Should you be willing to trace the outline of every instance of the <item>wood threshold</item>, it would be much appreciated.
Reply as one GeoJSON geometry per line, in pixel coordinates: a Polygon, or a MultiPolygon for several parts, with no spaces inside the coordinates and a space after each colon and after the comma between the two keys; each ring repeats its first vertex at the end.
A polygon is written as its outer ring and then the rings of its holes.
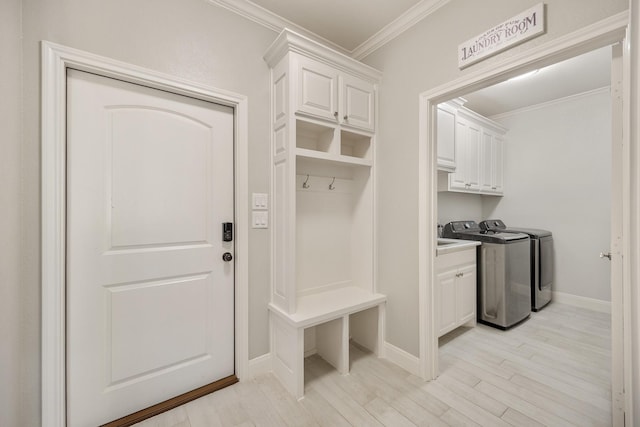
{"type": "Polygon", "coordinates": [[[235,374],[193,390],[147,408],[126,416],[103,425],[100,427],[128,427],[145,420],[185,404],[189,402],[226,387],[239,382],[235,374]]]}

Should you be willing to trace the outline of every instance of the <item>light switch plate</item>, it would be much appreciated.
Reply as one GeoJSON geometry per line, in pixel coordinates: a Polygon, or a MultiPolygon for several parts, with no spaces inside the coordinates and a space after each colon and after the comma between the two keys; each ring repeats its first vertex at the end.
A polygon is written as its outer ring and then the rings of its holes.
{"type": "Polygon", "coordinates": [[[266,211],[253,211],[252,214],[252,228],[259,228],[264,229],[268,228],[268,212],[266,211]]]}
{"type": "Polygon", "coordinates": [[[264,193],[252,193],[252,209],[263,210],[267,210],[268,208],[268,194],[264,193]]]}

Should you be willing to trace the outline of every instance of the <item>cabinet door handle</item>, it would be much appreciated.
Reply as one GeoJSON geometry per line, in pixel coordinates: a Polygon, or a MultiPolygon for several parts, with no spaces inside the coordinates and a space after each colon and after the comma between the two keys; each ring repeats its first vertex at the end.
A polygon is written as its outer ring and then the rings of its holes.
{"type": "Polygon", "coordinates": [[[338,115],[338,112],[336,111],[335,110],[334,114],[333,114],[336,119],[337,119],[338,115]]]}
{"type": "Polygon", "coordinates": [[[343,117],[344,121],[348,121],[348,115],[346,115],[343,117]]]}

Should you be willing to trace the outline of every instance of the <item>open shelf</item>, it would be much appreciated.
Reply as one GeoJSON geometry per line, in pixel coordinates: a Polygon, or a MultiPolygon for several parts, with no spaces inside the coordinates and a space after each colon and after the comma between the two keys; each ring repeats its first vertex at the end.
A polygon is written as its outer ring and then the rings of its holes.
{"type": "Polygon", "coordinates": [[[372,166],[372,162],[371,159],[332,154],[303,148],[296,148],[296,156],[303,158],[323,160],[329,162],[345,165],[364,166],[372,166]]]}
{"type": "Polygon", "coordinates": [[[296,148],[321,153],[330,153],[332,150],[336,132],[335,128],[322,125],[302,120],[296,120],[296,148]]]}
{"type": "Polygon", "coordinates": [[[351,158],[370,159],[371,143],[372,138],[371,136],[355,133],[345,130],[341,130],[340,135],[340,152],[341,156],[345,156],[351,158]]]}

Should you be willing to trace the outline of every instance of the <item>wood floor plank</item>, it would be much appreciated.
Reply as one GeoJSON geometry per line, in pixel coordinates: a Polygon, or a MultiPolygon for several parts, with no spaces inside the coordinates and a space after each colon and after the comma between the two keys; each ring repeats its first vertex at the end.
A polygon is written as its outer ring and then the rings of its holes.
{"type": "Polygon", "coordinates": [[[605,314],[553,303],[517,327],[504,331],[482,325],[471,328],[460,328],[440,338],[439,364],[440,374],[436,381],[426,382],[420,378],[354,344],[350,345],[350,374],[342,375],[317,355],[305,359],[305,398],[295,400],[271,373],[261,375],[252,380],[246,380],[141,423],[140,427],[190,427],[253,426],[276,427],[301,426],[343,427],[354,426],[437,426],[515,426],[520,427],[559,426],[602,427],[611,425],[610,377],[611,352],[609,340],[610,318],[605,314]]]}
{"type": "Polygon", "coordinates": [[[546,396],[562,405],[583,413],[593,419],[601,422],[606,425],[611,422],[611,414],[609,406],[601,409],[588,402],[581,400],[572,395],[567,394],[539,382],[520,375],[514,375],[510,381],[534,393],[546,396]]]}
{"type": "Polygon", "coordinates": [[[445,373],[438,378],[438,382],[455,394],[462,397],[468,401],[484,409],[497,417],[501,417],[508,408],[505,404],[489,396],[482,393],[478,393],[478,390],[458,381],[449,373],[445,373]]]}
{"type": "Polygon", "coordinates": [[[480,370],[475,370],[474,366],[462,360],[456,360],[451,369],[473,370],[482,380],[481,384],[488,384],[500,390],[500,394],[494,394],[495,389],[486,386],[482,387],[476,386],[476,389],[490,395],[495,399],[512,408],[515,408],[529,416],[537,414],[532,408],[538,409],[543,408],[547,412],[552,414],[551,419],[554,418],[553,414],[568,417],[580,425],[601,425],[597,419],[593,419],[585,414],[567,407],[561,402],[554,400],[551,396],[543,394],[539,394],[535,391],[518,385],[509,380],[493,375],[492,373],[480,370]],[[517,402],[524,406],[514,406],[514,402],[517,402]],[[525,407],[528,411],[523,411],[521,407],[525,407]],[[510,398],[505,401],[507,394],[510,398]]]}
{"type": "Polygon", "coordinates": [[[328,375],[314,379],[316,380],[311,383],[307,386],[314,389],[343,417],[351,424],[355,426],[380,426],[382,425],[351,396],[333,382],[328,375]]]}
{"type": "Polygon", "coordinates": [[[537,407],[521,398],[505,391],[485,381],[481,381],[476,387],[480,391],[490,394],[506,404],[510,407],[515,409],[531,418],[549,426],[560,427],[576,427],[576,424],[573,424],[566,420],[551,413],[544,408],[537,407]]]}
{"type": "Polygon", "coordinates": [[[406,396],[401,396],[388,403],[416,425],[421,426],[446,427],[446,424],[439,417],[422,406],[412,399],[406,396]]]}
{"type": "Polygon", "coordinates": [[[305,393],[305,398],[301,399],[300,402],[309,412],[320,426],[325,427],[350,427],[351,425],[341,414],[334,410],[330,403],[313,388],[309,388],[305,393]]]}
{"type": "Polygon", "coordinates": [[[545,427],[544,425],[538,422],[516,410],[512,408],[508,408],[505,412],[502,417],[503,420],[516,427],[545,427]]]}
{"type": "Polygon", "coordinates": [[[432,381],[424,385],[423,388],[429,391],[445,403],[459,412],[482,426],[493,427],[509,427],[509,425],[501,419],[492,414],[483,408],[478,406],[461,396],[450,390],[445,386],[437,381],[432,381]]]}
{"type": "Polygon", "coordinates": [[[299,427],[310,426],[318,426],[318,424],[304,407],[298,403],[296,399],[290,394],[286,390],[280,383],[280,382],[271,375],[267,376],[261,376],[256,379],[258,385],[265,395],[268,401],[274,408],[283,421],[286,426],[299,427]]]}
{"type": "Polygon", "coordinates": [[[448,426],[457,427],[482,427],[481,425],[475,422],[471,419],[467,417],[453,408],[451,408],[441,417],[442,421],[446,423],[448,426]]]}
{"type": "Polygon", "coordinates": [[[381,424],[386,426],[409,427],[416,427],[416,425],[390,405],[379,397],[364,405],[367,411],[373,415],[381,424]]]}
{"type": "Polygon", "coordinates": [[[269,400],[262,390],[254,380],[238,384],[238,387],[234,387],[238,398],[246,412],[249,416],[251,420],[256,426],[271,427],[277,427],[285,424],[284,420],[276,411],[274,405],[270,404],[269,400]]]}

